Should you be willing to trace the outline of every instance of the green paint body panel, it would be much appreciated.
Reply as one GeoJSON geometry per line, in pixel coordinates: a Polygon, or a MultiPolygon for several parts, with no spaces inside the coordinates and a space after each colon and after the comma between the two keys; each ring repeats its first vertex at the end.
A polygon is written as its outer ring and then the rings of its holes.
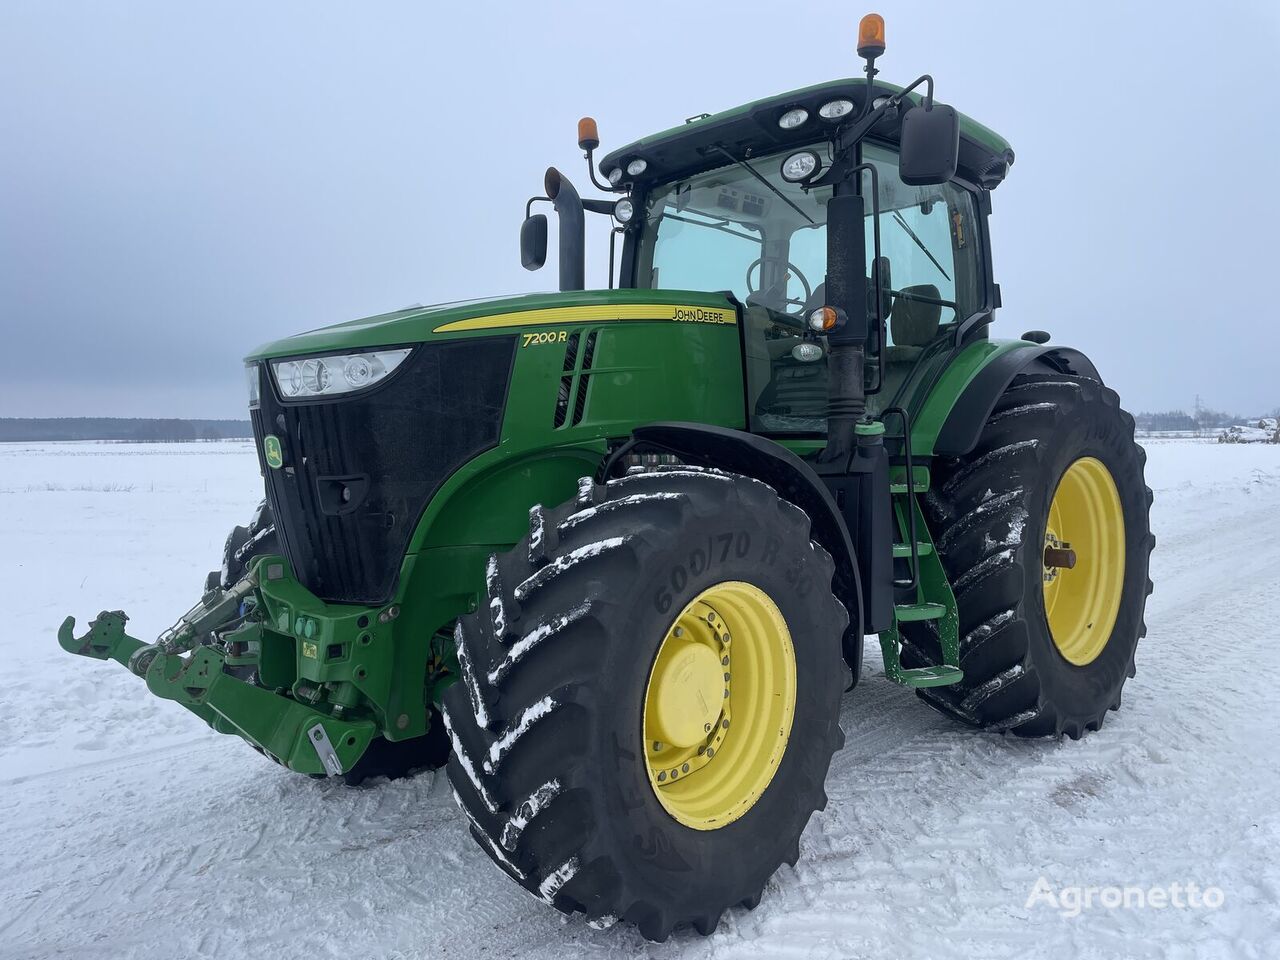
{"type": "Polygon", "coordinates": [[[1019,340],[994,340],[985,339],[971,342],[949,363],[913,417],[911,447],[913,455],[919,457],[932,457],[940,431],[959,398],[974,379],[987,365],[1008,352],[1026,348],[1026,342],[1019,340]]]}
{"type": "MultiPolygon", "coordinates": [[[[262,345],[246,356],[246,361],[252,361],[347,349],[356,350],[472,336],[477,334],[467,331],[437,332],[437,328],[453,322],[544,309],[601,306],[618,303],[663,305],[676,304],[724,308],[728,303],[722,295],[698,291],[624,289],[540,293],[462,301],[408,309],[335,324],[262,345]]],[[[554,322],[547,322],[547,329],[558,325],[554,322]]],[[[571,321],[575,326],[587,321],[571,321]]]]}

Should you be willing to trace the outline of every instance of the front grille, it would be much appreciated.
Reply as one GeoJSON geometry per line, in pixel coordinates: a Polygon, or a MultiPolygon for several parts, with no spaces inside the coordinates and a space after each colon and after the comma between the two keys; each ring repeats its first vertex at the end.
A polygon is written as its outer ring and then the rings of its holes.
{"type": "Polygon", "coordinates": [[[282,445],[283,466],[263,471],[282,546],[302,584],[326,601],[374,604],[386,602],[394,592],[401,561],[420,516],[436,490],[459,466],[498,442],[515,344],[513,336],[420,344],[385,384],[347,397],[298,403],[282,403],[271,378],[262,371],[261,406],[252,414],[260,455],[264,436],[275,433],[282,445]]]}

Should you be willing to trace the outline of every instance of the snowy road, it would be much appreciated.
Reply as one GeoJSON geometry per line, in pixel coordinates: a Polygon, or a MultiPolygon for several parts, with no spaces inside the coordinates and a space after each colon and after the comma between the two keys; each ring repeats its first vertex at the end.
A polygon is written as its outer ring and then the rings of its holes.
{"type": "Polygon", "coordinates": [[[0,957],[273,957],[868,957],[993,958],[1029,956],[1266,958],[1280,956],[1280,732],[1275,664],[1280,618],[1280,448],[1155,441],[1149,445],[1148,481],[1157,494],[1149,628],[1122,710],[1082,742],[1028,742],[960,729],[885,680],[876,655],[842,711],[848,742],[827,780],[831,803],[808,826],[797,867],[780,869],[756,912],[731,911],[710,940],[681,933],[664,945],[647,944],[629,927],[600,931],[560,917],[504,879],[467,837],[442,775],[351,789],[286,773],[232,738],[217,736],[179,707],[147,697],[141,683],[117,666],[70,658],[57,649],[53,630],[68,611],[84,622],[104,606],[128,610],[136,636],[152,637],[191,603],[231,524],[245,521],[261,489],[249,445],[0,445],[0,599],[10,619],[0,638],[0,957]],[[1225,900],[1219,908],[1091,909],[1073,917],[1027,898],[1041,876],[1051,886],[1218,887],[1225,900]]]}

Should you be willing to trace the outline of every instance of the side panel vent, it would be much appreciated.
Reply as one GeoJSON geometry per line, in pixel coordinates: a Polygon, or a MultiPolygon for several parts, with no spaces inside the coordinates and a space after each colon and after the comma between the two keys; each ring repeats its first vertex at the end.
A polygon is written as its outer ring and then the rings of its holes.
{"type": "Polygon", "coordinates": [[[592,367],[598,331],[594,330],[588,334],[584,348],[581,368],[582,373],[579,379],[572,421],[572,425],[578,425],[582,420],[586,406],[590,377],[590,371],[592,367]]]}
{"type": "Polygon", "coordinates": [[[577,359],[579,340],[579,333],[574,332],[568,339],[563,366],[564,373],[559,383],[556,403],[553,420],[553,426],[558,429],[564,426],[569,408],[577,359]]]}
{"type": "Polygon", "coordinates": [[[567,342],[562,375],[559,382],[552,426],[558,429],[575,426],[581,423],[585,415],[591,371],[599,333],[599,329],[571,334],[567,342]]]}

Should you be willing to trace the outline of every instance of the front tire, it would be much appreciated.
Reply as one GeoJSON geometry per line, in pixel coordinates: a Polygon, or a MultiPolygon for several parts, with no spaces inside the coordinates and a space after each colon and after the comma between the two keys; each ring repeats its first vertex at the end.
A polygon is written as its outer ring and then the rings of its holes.
{"type": "Polygon", "coordinates": [[[831,592],[833,561],[809,537],[809,518],[765,485],[745,477],[682,467],[596,484],[585,478],[578,498],[554,510],[532,509],[530,535],[512,551],[489,560],[487,606],[460,620],[456,634],[462,679],[445,693],[442,707],[453,750],[447,773],[480,847],[517,883],[565,913],[582,912],[593,922],[630,921],[649,939],[662,940],[681,922],[709,935],[730,905],[756,905],[766,882],[782,862],[795,863],[803,826],[826,801],[823,784],[833,753],[843,742],[837,716],[846,675],[840,642],[849,617],[831,592]],[[725,640],[736,652],[720,681],[721,660],[698,645],[697,631],[708,646],[725,640]],[[684,746],[655,741],[656,721],[684,746]],[[775,665],[750,667],[749,648],[775,665]],[[721,725],[722,703],[733,709],[733,726],[721,725]],[[787,709],[770,712],[770,702],[785,698],[787,709]],[[677,702],[670,709],[657,706],[664,695],[677,702]],[[730,748],[736,739],[745,746],[736,759],[730,748]],[[784,631],[791,651],[780,653],[784,631]]]}
{"type": "MultiPolygon", "coordinates": [[[[1030,374],[1017,377],[994,407],[976,448],[965,457],[937,464],[925,509],[938,552],[954,589],[960,617],[960,665],[965,677],[958,685],[917,691],[930,705],[967,724],[1028,736],[1067,735],[1075,739],[1101,726],[1108,711],[1118,709],[1125,680],[1135,675],[1135,646],[1145,634],[1144,604],[1152,589],[1147,570],[1154,539],[1149,529],[1151,494],[1144,481],[1145,452],[1134,440],[1134,419],[1120,408],[1116,393],[1095,380],[1059,374],[1030,374]],[[1050,565],[1050,549],[1070,548],[1071,568],[1050,565]]],[[[941,664],[941,648],[932,623],[904,624],[903,663],[911,667],[941,664]]]]}

